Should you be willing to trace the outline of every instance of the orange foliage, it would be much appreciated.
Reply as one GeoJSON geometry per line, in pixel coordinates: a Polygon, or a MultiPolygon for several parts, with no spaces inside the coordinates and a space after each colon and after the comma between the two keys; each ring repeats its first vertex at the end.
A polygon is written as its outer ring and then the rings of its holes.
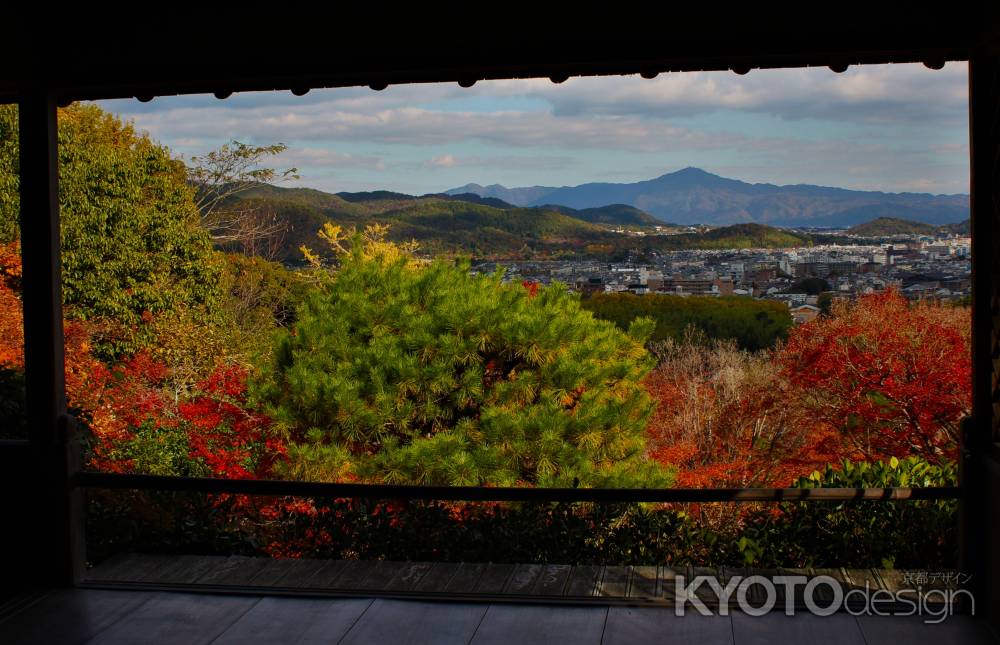
{"type": "Polygon", "coordinates": [[[17,294],[20,290],[21,267],[18,243],[0,245],[0,367],[19,369],[23,367],[23,326],[21,318],[21,301],[17,294]]]}
{"type": "MultiPolygon", "coordinates": [[[[149,422],[156,428],[183,428],[187,433],[190,459],[204,465],[212,475],[230,478],[252,478],[268,475],[275,462],[286,456],[285,445],[270,433],[269,420],[249,407],[246,398],[247,369],[239,366],[221,365],[195,386],[193,394],[185,401],[168,394],[163,384],[171,372],[168,366],[143,352],[109,368],[91,354],[91,341],[96,329],[94,323],[68,320],[64,322],[66,392],[68,408],[84,422],[92,435],[90,465],[100,470],[112,472],[130,472],[134,464],[120,457],[120,448],[135,438],[136,429],[149,422]]],[[[0,368],[22,370],[24,365],[22,304],[19,296],[21,268],[18,244],[0,245],[0,368]]]]}
{"type": "Polygon", "coordinates": [[[839,304],[831,316],[819,318],[796,329],[777,359],[784,375],[795,383],[799,400],[815,418],[837,430],[865,459],[875,460],[916,455],[933,462],[954,461],[957,457],[960,420],[971,411],[971,325],[969,309],[926,303],[910,303],[894,290],[866,296],[853,305],[839,304]]]}
{"type": "MultiPolygon", "coordinates": [[[[20,296],[21,282],[20,248],[18,243],[0,244],[0,368],[22,370],[24,366],[24,339],[22,305],[20,296]]],[[[91,329],[86,323],[79,321],[66,321],[64,325],[65,347],[65,372],[67,401],[70,409],[85,410],[92,409],[96,401],[95,397],[103,388],[109,373],[102,363],[90,354],[91,329]]]]}
{"type": "Polygon", "coordinates": [[[862,297],[856,304],[837,304],[833,314],[794,328],[786,344],[771,352],[754,355],[741,352],[730,344],[691,338],[659,348],[660,363],[645,383],[658,405],[647,431],[651,456],[678,468],[678,485],[690,487],[786,486],[826,464],[844,460],[877,460],[914,455],[936,462],[956,459],[959,422],[971,406],[970,311],[957,307],[909,303],[896,291],[862,297]]]}
{"type": "Polygon", "coordinates": [[[656,460],[678,467],[678,487],[703,487],[787,486],[798,477],[843,456],[836,433],[824,428],[802,433],[807,422],[800,407],[790,404],[791,387],[778,371],[768,355],[743,353],[731,343],[719,342],[705,344],[703,339],[690,339],[660,348],[660,364],[646,381],[647,388],[658,404],[647,430],[650,453],[656,460]]]}

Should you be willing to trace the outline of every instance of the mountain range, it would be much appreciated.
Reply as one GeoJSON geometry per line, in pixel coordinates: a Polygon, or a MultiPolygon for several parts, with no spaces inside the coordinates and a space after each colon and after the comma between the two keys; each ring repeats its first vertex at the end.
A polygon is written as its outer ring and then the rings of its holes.
{"type": "Polygon", "coordinates": [[[444,191],[446,195],[471,194],[523,207],[569,208],[579,210],[599,208],[615,205],[632,207],[661,221],[687,225],[702,224],[721,226],[742,223],[755,223],[784,227],[848,227],[882,217],[901,218],[941,226],[969,218],[970,198],[967,194],[937,195],[922,193],[893,193],[851,190],[825,186],[756,184],[719,176],[697,168],[689,167],[653,179],[631,183],[587,183],[570,187],[552,187],[538,186],[509,188],[498,184],[484,186],[474,183],[444,191]]]}
{"type": "Polygon", "coordinates": [[[421,252],[433,255],[464,255],[487,259],[563,259],[586,258],[623,259],[633,255],[685,249],[776,248],[810,245],[827,236],[791,232],[760,224],[749,223],[698,231],[667,225],[639,209],[619,204],[579,210],[563,206],[517,207],[494,197],[481,197],[473,194],[413,196],[389,191],[327,193],[312,189],[259,185],[228,200],[222,207],[244,212],[258,211],[283,229],[274,257],[288,263],[301,263],[303,244],[324,255],[324,246],[316,236],[326,221],[356,230],[375,223],[388,225],[391,241],[417,241],[421,252]],[[661,226],[660,235],[635,236],[613,232],[618,226],[652,233],[651,225],[661,226]]]}

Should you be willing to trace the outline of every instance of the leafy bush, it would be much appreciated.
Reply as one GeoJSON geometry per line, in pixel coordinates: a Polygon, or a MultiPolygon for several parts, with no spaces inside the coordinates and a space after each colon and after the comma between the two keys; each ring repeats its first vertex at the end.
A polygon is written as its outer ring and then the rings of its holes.
{"type": "MultiPolygon", "coordinates": [[[[957,565],[956,504],[952,501],[767,503],[746,509],[739,522],[720,526],[706,519],[705,507],[721,504],[671,505],[417,502],[198,495],[185,493],[114,491],[92,494],[88,541],[97,557],[124,550],[195,552],[283,557],[627,565],[696,565],[774,567],[868,567],[949,568],[957,565]]],[[[831,467],[799,482],[802,487],[946,485],[954,482],[954,471],[914,459],[895,463],[844,464],[842,472],[831,467]]]]}
{"type": "MultiPolygon", "coordinates": [[[[110,358],[130,353],[149,342],[144,328],[151,316],[183,304],[194,306],[212,302],[218,295],[218,265],[213,259],[210,238],[198,226],[198,215],[183,163],[171,157],[169,150],[94,105],[75,104],[59,111],[59,203],[62,220],[63,295],[68,315],[82,319],[104,319],[109,322],[106,337],[98,343],[98,354],[110,358]]],[[[19,234],[19,204],[17,107],[11,104],[0,106],[0,242],[15,241],[19,234]]]]}
{"type": "MultiPolygon", "coordinates": [[[[763,560],[770,563],[797,562],[804,566],[841,566],[845,563],[857,563],[861,566],[914,567],[954,566],[957,560],[957,500],[887,502],[852,500],[784,504],[755,514],[747,523],[744,548],[751,562],[763,560]]],[[[935,465],[915,456],[900,460],[893,458],[886,462],[844,462],[837,467],[831,465],[798,480],[796,488],[838,487],[861,488],[952,486],[957,483],[957,470],[953,464],[935,465]]]]}
{"type": "MultiPolygon", "coordinates": [[[[691,333],[678,343],[670,339],[650,344],[650,350],[658,357],[658,365],[644,382],[657,405],[647,428],[648,448],[655,459],[678,468],[677,485],[687,487],[788,487],[803,474],[850,455],[836,430],[816,422],[815,415],[806,413],[798,403],[795,389],[775,363],[772,352],[749,352],[738,349],[734,341],[706,340],[701,334],[691,333]]],[[[717,512],[719,522],[731,520],[740,510],[728,505],[728,514],[717,512]]]]}
{"type": "MultiPolygon", "coordinates": [[[[581,309],[577,298],[558,286],[542,289],[503,284],[501,275],[471,276],[467,264],[420,263],[384,239],[385,229],[373,228],[343,251],[337,271],[318,273],[319,287],[306,301],[293,328],[283,335],[259,386],[274,418],[283,423],[299,438],[289,455],[303,477],[320,478],[345,469],[364,480],[465,485],[612,486],[661,486],[670,483],[669,472],[646,458],[643,430],[650,411],[650,399],[639,382],[652,365],[642,343],[651,331],[648,321],[637,321],[627,334],[581,309]]],[[[333,244],[340,245],[339,230],[330,226],[324,234],[333,244]]]]}
{"type": "Polygon", "coordinates": [[[181,399],[164,387],[170,369],[143,353],[109,371],[84,422],[90,431],[88,464],[97,470],[181,476],[211,476],[236,479],[268,478],[277,462],[284,459],[285,449],[282,439],[267,419],[248,404],[246,397],[247,370],[237,365],[220,365],[181,399]]]}

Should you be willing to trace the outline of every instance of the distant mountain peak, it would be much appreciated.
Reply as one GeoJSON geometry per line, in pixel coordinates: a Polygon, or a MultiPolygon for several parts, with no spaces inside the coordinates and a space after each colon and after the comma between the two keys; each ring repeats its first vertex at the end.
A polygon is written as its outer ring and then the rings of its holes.
{"type": "Polygon", "coordinates": [[[677,176],[700,176],[719,177],[719,176],[697,167],[689,166],[661,176],[668,176],[672,175],[677,176]]]}
{"type": "Polygon", "coordinates": [[[519,206],[557,205],[578,210],[598,208],[618,204],[632,206],[663,221],[684,224],[706,224],[720,226],[750,222],[779,226],[847,227],[879,217],[892,216],[937,225],[963,221],[969,216],[969,195],[935,195],[862,191],[803,184],[785,185],[746,182],[717,175],[700,168],[689,166],[652,179],[628,183],[595,182],[557,188],[539,186],[506,188],[497,184],[484,188],[472,184],[446,192],[451,194],[472,192],[484,197],[494,197],[519,206]]]}

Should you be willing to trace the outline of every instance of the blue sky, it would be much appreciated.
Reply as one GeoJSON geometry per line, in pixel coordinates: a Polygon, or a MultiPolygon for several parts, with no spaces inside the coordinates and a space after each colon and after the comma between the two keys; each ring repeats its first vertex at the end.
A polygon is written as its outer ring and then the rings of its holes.
{"type": "Polygon", "coordinates": [[[544,78],[481,82],[468,89],[451,83],[391,87],[378,93],[367,88],[314,90],[302,98],[287,92],[245,93],[221,101],[211,96],[161,97],[145,104],[132,100],[101,101],[103,107],[128,119],[183,157],[204,153],[232,139],[258,144],[285,143],[289,148],[274,164],[277,168],[298,167],[301,185],[330,191],[387,189],[410,193],[436,192],[468,183],[563,186],[595,181],[638,182],[691,165],[744,181],[784,184],[804,183],[893,192],[967,193],[969,183],[967,89],[967,65],[951,62],[938,72],[918,64],[853,67],[841,75],[824,68],[755,70],[742,77],[729,72],[668,73],[648,81],[637,76],[574,78],[557,85],[544,78]]]}

